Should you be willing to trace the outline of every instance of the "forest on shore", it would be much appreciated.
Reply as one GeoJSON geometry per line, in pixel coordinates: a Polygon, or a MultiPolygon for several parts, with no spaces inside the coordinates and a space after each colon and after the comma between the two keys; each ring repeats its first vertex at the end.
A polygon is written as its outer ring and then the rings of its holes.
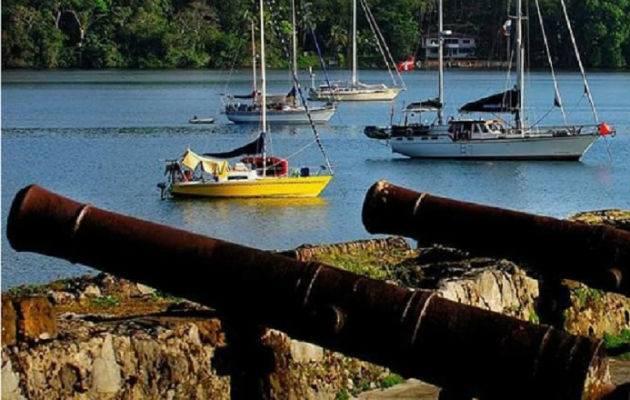
{"type": "MultiPolygon", "coordinates": [[[[250,0],[3,0],[2,5],[2,68],[221,68],[244,67],[251,65],[251,44],[250,21],[256,17],[256,5],[250,0]]],[[[624,69],[630,67],[630,0],[565,0],[583,62],[587,68],[610,69],[624,69]]],[[[325,61],[341,67],[347,66],[351,36],[351,0],[297,0],[299,61],[300,67],[319,66],[315,42],[311,33],[314,30],[325,61]]],[[[444,0],[444,23],[447,30],[477,37],[477,58],[481,60],[506,60],[508,37],[500,30],[508,17],[508,7],[514,13],[514,0],[444,0]]],[[[399,61],[422,51],[419,44],[422,37],[437,32],[437,0],[367,0],[395,60],[399,61]]],[[[560,0],[538,0],[555,67],[574,69],[577,65],[560,0]]],[[[291,30],[291,0],[265,0],[265,12],[269,15],[265,32],[268,45],[268,65],[272,68],[286,67],[288,60],[280,38],[289,39],[291,30]]],[[[525,28],[528,46],[527,63],[532,67],[546,67],[547,61],[534,0],[522,0],[529,16],[525,28]]],[[[359,5],[358,22],[359,64],[363,68],[378,68],[384,65],[368,23],[359,5]]]]}

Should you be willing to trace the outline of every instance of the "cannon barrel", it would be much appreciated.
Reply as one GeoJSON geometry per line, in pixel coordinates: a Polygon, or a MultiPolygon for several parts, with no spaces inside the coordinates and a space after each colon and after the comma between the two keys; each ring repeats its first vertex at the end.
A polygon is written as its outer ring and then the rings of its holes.
{"type": "Polygon", "coordinates": [[[33,251],[88,265],[215,308],[222,313],[284,331],[293,337],[388,367],[404,376],[415,377],[439,386],[456,388],[457,392],[483,399],[528,399],[532,398],[581,399],[587,377],[604,378],[602,342],[598,340],[571,335],[548,326],[538,325],[441,298],[431,291],[413,290],[389,283],[360,276],[320,263],[303,263],[289,258],[110,212],[65,198],[37,186],[28,186],[18,193],[11,207],[6,233],[12,246],[19,251],[33,251]]]}
{"type": "Polygon", "coordinates": [[[363,223],[368,232],[403,235],[417,240],[423,244],[441,243],[484,255],[507,258],[528,263],[544,276],[556,279],[571,279],[584,282],[593,287],[630,296],[630,232],[603,225],[590,225],[450,199],[417,192],[391,184],[385,181],[379,181],[371,187],[365,198],[362,214],[363,223]]]}

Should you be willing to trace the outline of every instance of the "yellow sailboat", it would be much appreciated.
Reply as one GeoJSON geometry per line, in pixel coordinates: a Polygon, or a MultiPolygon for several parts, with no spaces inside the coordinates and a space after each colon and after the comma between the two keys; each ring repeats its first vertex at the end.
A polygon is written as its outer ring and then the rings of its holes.
{"type": "MultiPolygon", "coordinates": [[[[304,168],[288,173],[288,161],[275,157],[245,157],[239,162],[233,165],[222,159],[201,156],[188,149],[181,159],[171,163],[167,169],[170,175],[170,191],[172,195],[183,196],[216,197],[220,198],[231,197],[317,197],[323,190],[332,178],[331,174],[315,175],[310,175],[310,169],[304,168]]],[[[259,139],[251,144],[264,141],[259,139]]]]}
{"type": "MultiPolygon", "coordinates": [[[[158,186],[176,196],[188,196],[222,198],[273,197],[317,197],[332,179],[332,169],[328,159],[324,152],[327,173],[314,173],[307,167],[291,170],[286,159],[269,156],[265,152],[267,119],[264,27],[263,10],[263,0],[260,0],[261,80],[261,120],[262,132],[256,140],[239,148],[226,152],[197,154],[188,148],[180,159],[168,161],[166,171],[170,182],[158,186]],[[229,164],[226,159],[240,157],[239,163],[229,164]]],[[[323,151],[318,137],[318,143],[323,151]]]]}

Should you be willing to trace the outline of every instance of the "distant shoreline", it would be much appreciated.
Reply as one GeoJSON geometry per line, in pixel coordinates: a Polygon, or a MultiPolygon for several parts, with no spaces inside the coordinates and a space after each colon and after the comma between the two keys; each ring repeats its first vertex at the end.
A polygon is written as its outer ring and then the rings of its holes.
{"type": "MultiPolygon", "coordinates": [[[[0,71],[5,72],[23,71],[44,72],[55,71],[59,72],[64,71],[71,72],[84,71],[135,71],[139,72],[146,71],[202,71],[206,70],[211,71],[230,71],[230,69],[224,68],[170,68],[162,67],[140,68],[51,68],[47,69],[33,68],[7,68],[3,67],[0,71]]],[[[445,69],[453,71],[459,70],[474,71],[496,71],[505,67],[501,65],[485,65],[467,66],[463,64],[455,65],[445,62],[445,69]]],[[[630,72],[630,66],[622,69],[616,68],[602,68],[586,69],[587,73],[597,72],[600,73],[619,73],[630,72]]],[[[429,65],[414,68],[415,70],[422,71],[429,71],[436,70],[437,66],[429,65]]],[[[372,71],[387,71],[387,68],[380,68],[360,67],[359,70],[372,71]]],[[[555,71],[563,73],[570,72],[574,72],[578,73],[580,69],[562,69],[556,68],[555,71]]],[[[530,68],[531,72],[540,72],[547,71],[550,69],[543,67],[530,68]]],[[[326,71],[344,71],[349,70],[349,68],[331,67],[326,71]]],[[[234,68],[236,71],[248,70],[252,67],[245,66],[234,68]]],[[[287,68],[267,68],[268,71],[283,71],[287,68]]],[[[319,68],[313,68],[314,73],[322,70],[319,68]]],[[[299,68],[300,71],[306,71],[308,68],[299,68]]],[[[413,71],[400,72],[403,75],[413,71]]]]}

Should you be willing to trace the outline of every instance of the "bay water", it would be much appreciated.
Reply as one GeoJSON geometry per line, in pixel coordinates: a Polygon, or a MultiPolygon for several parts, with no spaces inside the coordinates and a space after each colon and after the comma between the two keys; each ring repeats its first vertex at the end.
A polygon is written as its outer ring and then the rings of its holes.
{"type": "MultiPolygon", "coordinates": [[[[589,81],[601,119],[617,128],[617,136],[598,139],[580,162],[415,160],[392,154],[389,148],[362,135],[364,125],[385,125],[400,120],[400,110],[408,103],[437,96],[437,76],[435,71],[416,71],[404,74],[408,89],[394,102],[342,103],[330,123],[317,127],[334,168],[335,177],[319,199],[250,199],[246,200],[174,199],[161,200],[156,184],[164,180],[164,160],[179,157],[188,146],[196,152],[227,150],[253,140],[260,130],[257,126],[234,126],[221,113],[221,93],[247,93],[252,91],[249,71],[106,71],[2,71],[2,191],[2,290],[23,283],[39,283],[94,271],[86,267],[35,254],[14,252],[6,238],[6,222],[11,201],[19,189],[33,182],[73,199],[118,212],[250,246],[266,249],[288,249],[304,243],[337,242],[371,237],[361,224],[361,206],[368,187],[381,178],[393,183],[437,195],[563,218],[578,211],[608,208],[630,208],[630,75],[626,73],[590,73],[589,81]],[[190,125],[187,120],[193,116],[216,118],[214,125],[190,125]]],[[[449,70],[445,77],[445,115],[454,115],[463,103],[510,88],[502,71],[449,70]]],[[[292,167],[307,165],[317,169],[323,162],[309,127],[288,126],[271,128],[273,154],[289,157],[292,167]]],[[[535,71],[528,76],[526,92],[529,123],[562,124],[561,114],[553,107],[553,87],[549,74],[535,71]]],[[[571,123],[594,123],[578,72],[559,73],[559,85],[571,123]]],[[[291,84],[286,71],[268,71],[270,93],[288,92],[291,84]]],[[[359,71],[360,79],[367,83],[386,82],[388,74],[382,71],[359,71]]],[[[332,79],[348,79],[347,71],[332,71],[332,79]]],[[[178,265],[173,265],[173,275],[178,273],[178,265]]]]}

